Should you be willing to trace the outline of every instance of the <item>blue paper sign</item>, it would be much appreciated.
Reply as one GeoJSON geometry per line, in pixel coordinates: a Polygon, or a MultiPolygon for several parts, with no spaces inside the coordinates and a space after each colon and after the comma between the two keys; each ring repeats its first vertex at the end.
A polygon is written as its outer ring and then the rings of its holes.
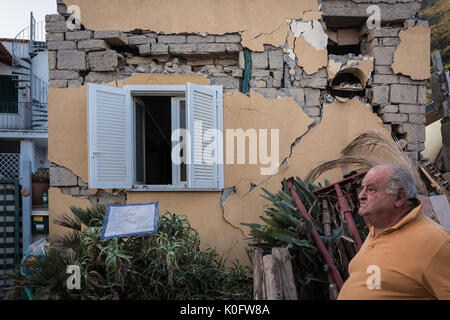
{"type": "Polygon", "coordinates": [[[121,238],[141,235],[145,235],[157,232],[158,228],[158,201],[153,203],[143,204],[115,205],[109,205],[108,204],[101,236],[101,240],[113,238],[121,238]]]}

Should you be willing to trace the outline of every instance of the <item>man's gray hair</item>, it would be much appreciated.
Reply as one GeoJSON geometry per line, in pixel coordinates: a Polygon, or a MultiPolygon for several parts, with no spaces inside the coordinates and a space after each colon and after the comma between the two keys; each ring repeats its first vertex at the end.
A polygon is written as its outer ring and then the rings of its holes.
{"type": "Polygon", "coordinates": [[[406,192],[407,205],[416,205],[417,199],[417,190],[415,181],[413,177],[403,166],[392,164],[382,164],[374,167],[387,167],[391,169],[390,175],[386,187],[386,192],[389,194],[395,194],[402,190],[406,192]]]}

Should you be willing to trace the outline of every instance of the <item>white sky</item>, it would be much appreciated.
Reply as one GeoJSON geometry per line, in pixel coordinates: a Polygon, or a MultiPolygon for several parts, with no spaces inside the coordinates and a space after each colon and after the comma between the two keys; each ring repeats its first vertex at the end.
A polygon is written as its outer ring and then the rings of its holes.
{"type": "Polygon", "coordinates": [[[13,38],[22,30],[30,25],[30,12],[33,12],[36,22],[45,21],[45,15],[56,13],[56,0],[0,0],[0,38],[13,38]]]}

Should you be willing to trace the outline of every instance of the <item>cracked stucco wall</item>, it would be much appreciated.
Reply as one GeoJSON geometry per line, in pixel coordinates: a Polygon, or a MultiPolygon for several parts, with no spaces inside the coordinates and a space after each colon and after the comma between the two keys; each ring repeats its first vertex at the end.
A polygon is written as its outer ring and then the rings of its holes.
{"type": "MultiPolygon", "coordinates": [[[[316,1],[272,0],[250,1],[197,1],[179,0],[175,1],[137,0],[124,2],[73,0],[65,0],[66,5],[80,5],[81,21],[85,29],[69,31],[65,23],[67,15],[47,16],[47,38],[49,46],[50,89],[49,94],[49,159],[52,163],[51,170],[59,179],[52,179],[49,199],[51,220],[60,215],[72,205],[87,206],[93,203],[139,203],[159,200],[161,212],[167,210],[186,215],[200,234],[203,247],[211,246],[246,263],[245,239],[249,229],[239,225],[244,222],[258,222],[267,203],[261,196],[261,186],[271,191],[278,190],[283,177],[302,176],[321,161],[337,156],[340,150],[360,132],[368,128],[377,129],[389,136],[391,131],[400,132],[408,140],[408,150],[413,153],[420,149],[422,98],[419,94],[424,84],[413,79],[412,66],[398,65],[394,74],[394,55],[410,49],[416,24],[414,20],[403,25],[403,19],[413,19],[418,9],[414,1],[379,0],[383,15],[392,26],[370,31],[361,28],[360,35],[363,56],[338,59],[327,53],[328,38],[324,21],[331,16],[363,16],[370,1],[354,0],[316,1]],[[280,169],[275,175],[261,176],[261,165],[225,165],[225,190],[221,192],[124,192],[120,190],[90,190],[86,183],[88,179],[86,86],[89,82],[120,86],[125,84],[150,84],[173,85],[190,82],[200,84],[218,84],[224,86],[224,129],[280,129],[280,169]],[[330,98],[328,86],[337,73],[348,68],[354,68],[364,83],[364,97],[343,103],[330,98]],[[240,93],[244,68],[243,47],[251,49],[252,67],[249,96],[240,93]],[[415,100],[403,105],[394,96],[403,90],[415,90],[415,100]],[[404,30],[407,36],[398,38],[399,30],[404,30]],[[391,13],[399,8],[398,16],[391,13]]],[[[424,63],[422,46],[414,55],[415,62],[424,63]]],[[[51,222],[50,234],[59,234],[63,230],[51,222]]],[[[326,175],[331,180],[340,178],[341,172],[333,171],[326,175]]],[[[66,7],[58,0],[61,14],[66,7]]]]}
{"type": "MultiPolygon", "coordinates": [[[[280,163],[287,157],[287,164],[282,164],[276,174],[269,176],[260,176],[261,164],[225,165],[225,188],[235,188],[222,205],[222,192],[126,192],[125,203],[139,203],[159,200],[161,212],[168,210],[181,214],[186,214],[194,227],[199,231],[203,246],[213,246],[223,253],[229,254],[230,258],[237,258],[244,262],[248,262],[245,250],[245,237],[248,231],[239,223],[257,221],[267,203],[260,195],[262,186],[272,191],[279,189],[282,177],[302,176],[319,161],[337,156],[340,150],[344,146],[361,131],[369,127],[383,130],[381,119],[371,112],[370,107],[355,99],[347,103],[335,102],[324,107],[324,117],[319,125],[312,127],[313,121],[305,114],[292,97],[268,99],[255,92],[249,96],[239,93],[227,93],[224,97],[224,129],[251,128],[280,128],[280,163]],[[300,136],[300,140],[291,150],[291,146],[300,136]]],[[[82,86],[78,88],[50,89],[49,104],[49,159],[55,165],[63,167],[83,182],[87,180],[87,133],[85,129],[80,130],[77,124],[86,123],[86,87],[82,86]]],[[[70,205],[87,206],[97,198],[91,196],[99,191],[88,189],[85,195],[70,196],[71,186],[50,188],[50,215],[52,219],[67,211],[70,205]]],[[[154,84],[166,83],[181,84],[189,81],[203,84],[207,83],[205,76],[167,75],[140,75],[127,79],[125,83],[154,84]]],[[[62,229],[51,223],[50,230],[51,235],[59,234],[62,229]]],[[[331,179],[339,177],[339,172],[331,172],[326,176],[331,179]]],[[[119,190],[106,190],[106,192],[119,194],[119,190]]],[[[76,183],[76,177],[71,184],[76,183]]]]}

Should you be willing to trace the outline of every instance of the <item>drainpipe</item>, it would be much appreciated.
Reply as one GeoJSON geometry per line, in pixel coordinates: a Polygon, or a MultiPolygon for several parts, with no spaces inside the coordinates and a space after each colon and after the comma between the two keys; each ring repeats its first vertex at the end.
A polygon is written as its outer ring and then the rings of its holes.
{"type": "Polygon", "coordinates": [[[249,49],[245,48],[244,49],[244,54],[245,64],[244,77],[242,89],[242,93],[246,94],[247,93],[248,93],[249,88],[249,84],[251,72],[251,52],[249,49]]]}

